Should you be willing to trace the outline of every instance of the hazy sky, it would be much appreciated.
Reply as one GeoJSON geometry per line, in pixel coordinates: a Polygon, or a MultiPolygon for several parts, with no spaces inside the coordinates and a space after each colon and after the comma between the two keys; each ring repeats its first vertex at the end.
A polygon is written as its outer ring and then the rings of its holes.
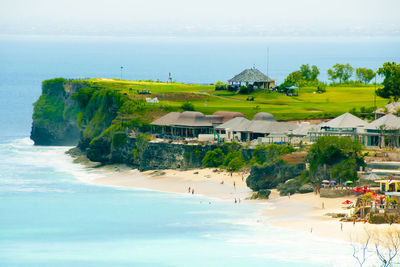
{"type": "Polygon", "coordinates": [[[322,36],[330,35],[355,36],[400,36],[400,0],[245,0],[199,0],[195,1],[187,0],[172,0],[166,1],[156,0],[8,0],[0,0],[0,34],[57,34],[80,35],[157,35],[184,36],[188,35],[203,36],[322,36]]]}

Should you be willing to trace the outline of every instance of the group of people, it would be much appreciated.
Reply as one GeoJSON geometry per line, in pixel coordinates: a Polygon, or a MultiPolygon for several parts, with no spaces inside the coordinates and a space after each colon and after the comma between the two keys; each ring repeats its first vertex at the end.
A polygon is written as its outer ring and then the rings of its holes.
{"type": "Polygon", "coordinates": [[[194,192],[194,188],[191,188],[189,185],[188,189],[188,193],[191,193],[193,196],[194,192]]]}

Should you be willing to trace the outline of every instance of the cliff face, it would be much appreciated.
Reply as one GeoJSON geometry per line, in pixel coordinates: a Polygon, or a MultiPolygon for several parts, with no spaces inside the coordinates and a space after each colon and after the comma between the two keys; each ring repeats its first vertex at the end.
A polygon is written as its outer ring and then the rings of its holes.
{"type": "Polygon", "coordinates": [[[60,78],[58,79],[44,81],[42,87],[42,94],[38,100],[34,103],[33,121],[31,133],[31,138],[35,143],[35,145],[75,145],[78,143],[80,136],[80,132],[77,125],[77,115],[79,111],[79,108],[76,102],[72,99],[72,95],[85,85],[80,83],[66,81],[65,79],[60,78]]]}
{"type": "Polygon", "coordinates": [[[116,89],[99,88],[85,81],[70,81],[59,78],[43,82],[42,95],[34,104],[33,122],[31,136],[36,145],[77,145],[87,156],[90,160],[106,164],[111,163],[125,163],[141,170],[179,168],[183,169],[201,167],[201,161],[207,151],[215,148],[215,146],[188,145],[150,142],[148,136],[140,134],[135,138],[130,137],[130,132],[145,132],[149,130],[148,121],[152,120],[151,112],[163,112],[162,108],[147,106],[143,102],[130,98],[122,92],[116,89]]]}
{"type": "Polygon", "coordinates": [[[87,151],[87,156],[90,160],[105,163],[124,163],[132,166],[142,171],[156,169],[183,169],[198,168],[202,166],[202,160],[206,153],[211,150],[218,147],[214,145],[190,145],[166,143],[153,143],[146,139],[146,137],[140,135],[136,138],[130,138],[124,134],[114,135],[113,140],[107,140],[104,138],[100,138],[93,142],[87,151]]]}

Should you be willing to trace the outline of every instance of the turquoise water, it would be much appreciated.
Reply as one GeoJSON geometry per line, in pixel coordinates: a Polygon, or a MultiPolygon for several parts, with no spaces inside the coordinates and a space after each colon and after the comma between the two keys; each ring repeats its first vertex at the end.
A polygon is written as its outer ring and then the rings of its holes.
{"type": "Polygon", "coordinates": [[[340,266],[351,259],[348,245],[320,240],[308,234],[275,228],[268,225],[268,219],[258,216],[260,205],[246,204],[235,205],[230,201],[221,201],[178,194],[139,190],[129,190],[111,187],[97,186],[84,183],[79,179],[92,179],[100,174],[88,172],[74,163],[63,153],[67,148],[57,147],[34,147],[28,138],[15,140],[0,144],[0,210],[2,215],[0,222],[0,266],[130,266],[134,265],[163,266],[244,266],[250,264],[254,266],[302,266],[340,266]],[[337,251],[338,256],[332,257],[331,250],[337,251]]]}
{"type": "Polygon", "coordinates": [[[295,41],[273,40],[256,41],[252,40],[145,40],[95,38],[7,37],[2,36],[0,43],[0,266],[228,266],[354,266],[349,244],[319,239],[308,233],[303,233],[272,227],[268,217],[259,217],[260,204],[241,204],[185,195],[97,186],[84,183],[81,179],[94,179],[98,174],[89,172],[78,165],[71,163],[71,159],[64,154],[65,147],[35,147],[29,139],[33,103],[40,94],[40,84],[42,80],[55,77],[119,77],[119,66],[125,66],[124,79],[166,79],[170,70],[177,81],[192,82],[209,82],[229,79],[234,74],[255,64],[261,69],[265,68],[265,47],[269,45],[271,56],[270,75],[280,79],[303,63],[318,64],[323,70],[337,62],[349,62],[355,66],[377,67],[386,61],[395,60],[400,61],[399,39],[295,41]]]}

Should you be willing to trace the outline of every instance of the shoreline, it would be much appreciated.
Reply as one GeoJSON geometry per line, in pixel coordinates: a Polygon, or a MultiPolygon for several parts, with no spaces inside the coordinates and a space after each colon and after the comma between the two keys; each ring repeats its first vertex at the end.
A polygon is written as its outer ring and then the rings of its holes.
{"type": "Polygon", "coordinates": [[[246,186],[246,173],[242,182],[242,174],[235,173],[231,176],[225,172],[215,172],[211,169],[198,169],[182,171],[178,170],[162,170],[141,172],[124,167],[106,166],[94,170],[103,172],[100,178],[83,181],[87,183],[104,186],[112,186],[142,190],[148,190],[197,196],[228,201],[235,205],[235,200],[248,203],[271,204],[267,206],[260,205],[259,216],[267,220],[269,225],[276,227],[308,233],[320,238],[353,243],[364,242],[369,233],[386,233],[392,230],[400,231],[400,226],[383,224],[379,225],[357,222],[340,222],[338,218],[333,218],[325,214],[330,213],[350,213],[341,203],[345,200],[355,201],[355,196],[336,198],[322,198],[314,193],[296,194],[289,197],[285,196],[280,196],[276,189],[271,190],[271,194],[269,200],[248,200],[253,191],[246,186]],[[188,192],[188,187],[194,190],[194,194],[188,192]],[[232,185],[235,180],[235,187],[232,185]]]}

